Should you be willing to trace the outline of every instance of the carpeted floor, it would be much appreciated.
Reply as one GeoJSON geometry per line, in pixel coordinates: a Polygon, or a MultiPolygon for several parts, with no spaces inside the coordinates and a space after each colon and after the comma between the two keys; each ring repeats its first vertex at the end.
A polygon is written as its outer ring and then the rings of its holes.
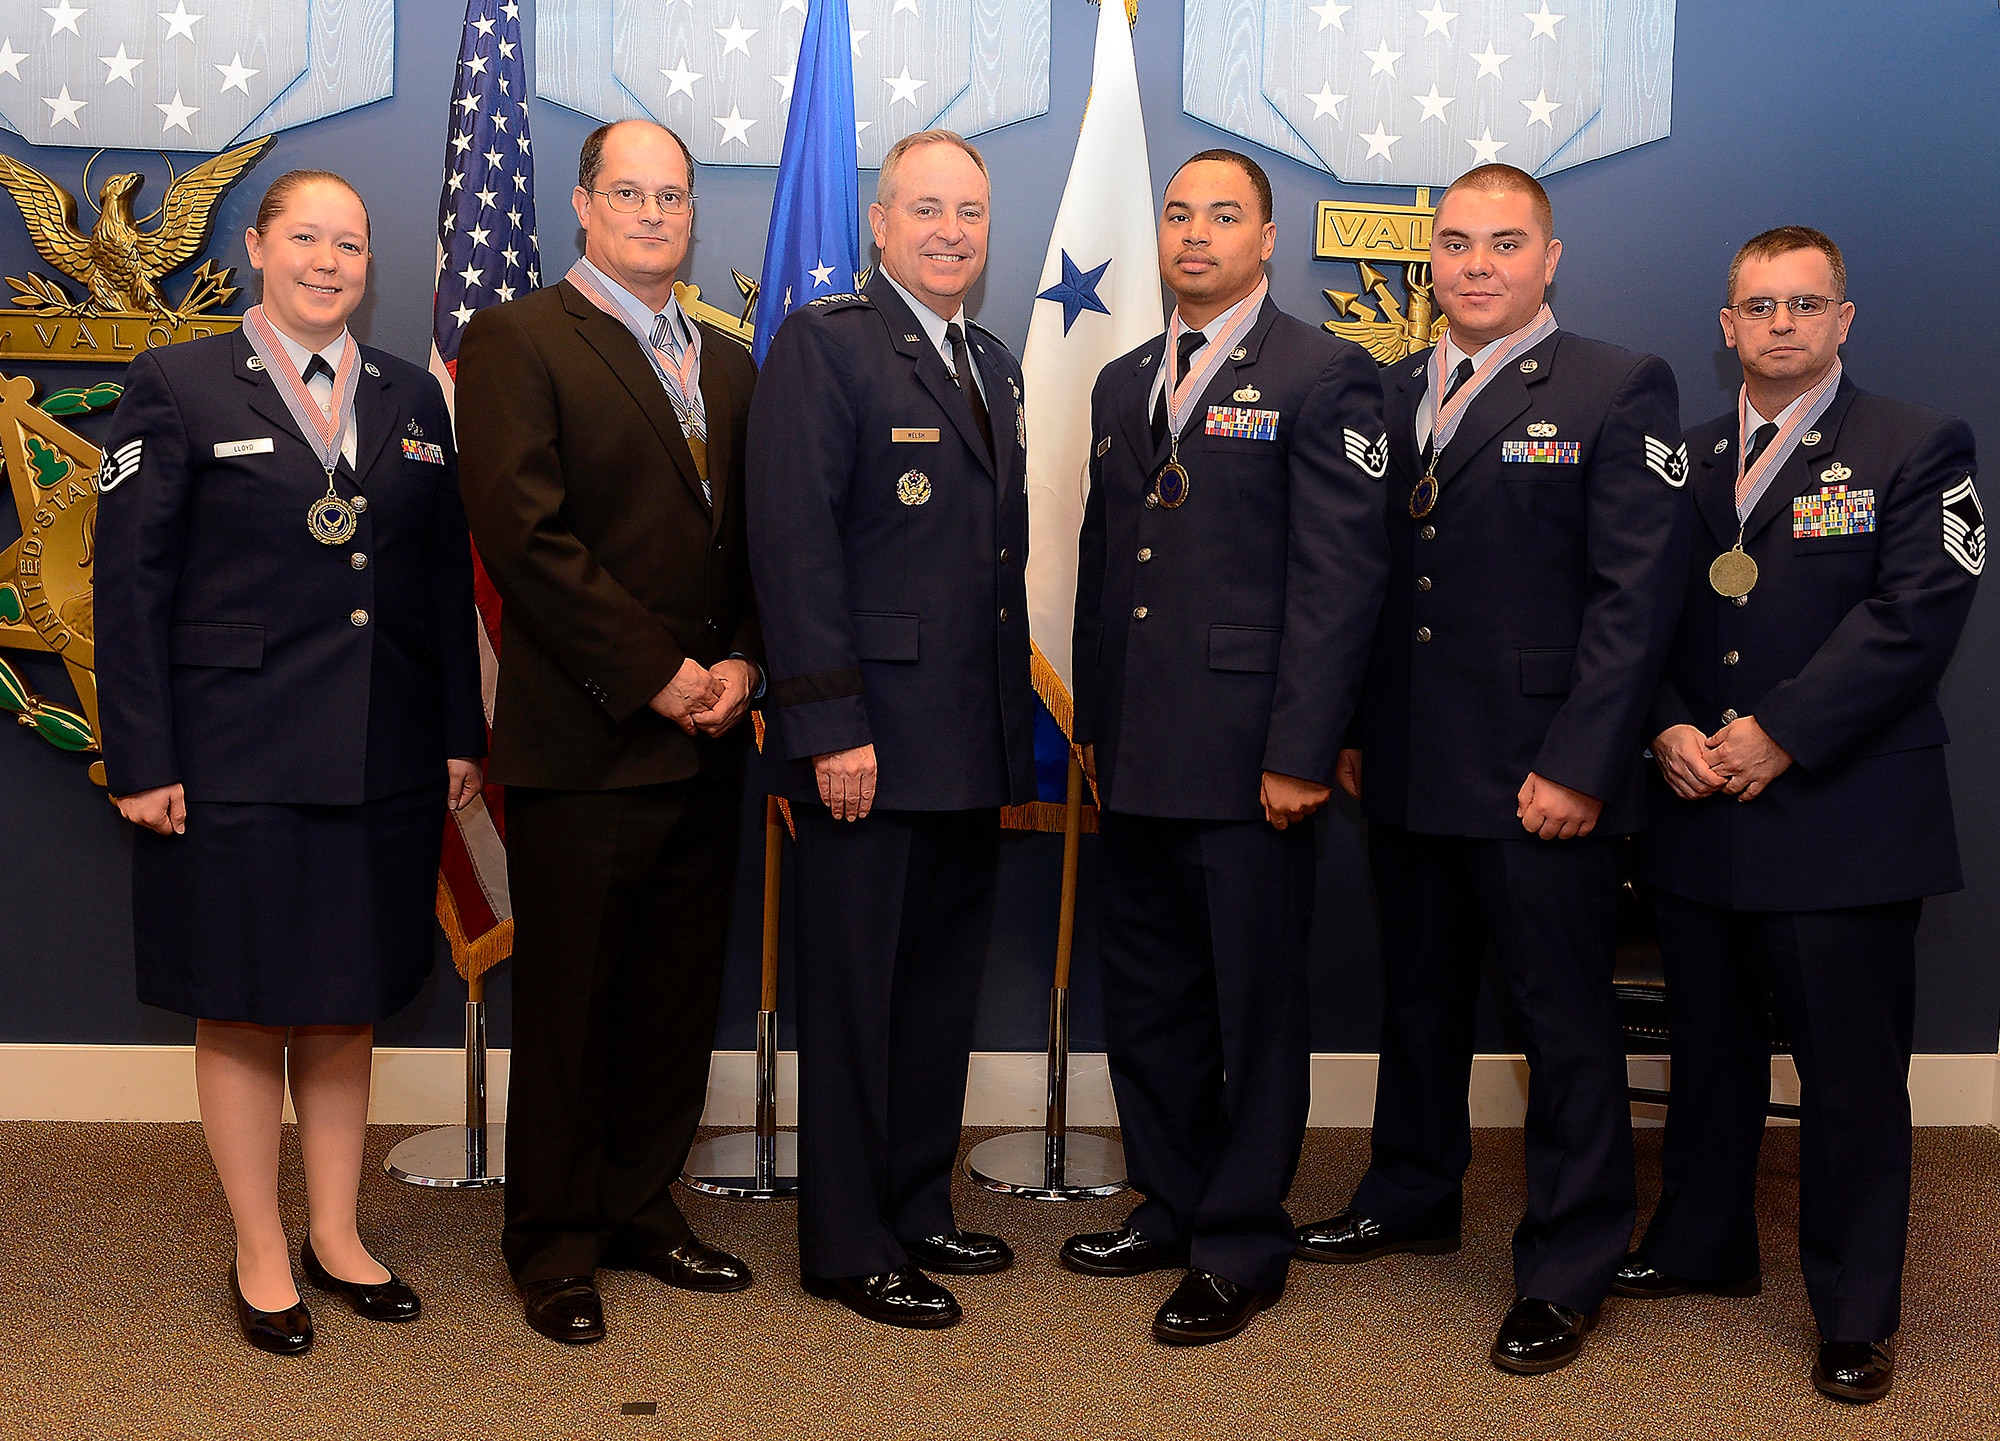
{"type": "MultiPolygon", "coordinates": [[[[1285,1298],[1233,1343],[1185,1350],[1153,1344],[1146,1325],[1175,1276],[1090,1280],[1059,1269],[1053,1251],[1069,1231],[1116,1224],[1130,1200],[1055,1207],[962,1190],[960,1223],[1009,1235],[1023,1258],[1009,1274],[953,1281],[968,1317],[957,1329],[926,1335],[870,1326],[798,1291],[792,1207],[685,1199],[700,1234],[745,1256],[759,1272],[755,1288],[728,1298],[687,1295],[635,1274],[602,1276],[610,1337],[596,1347],[565,1349],[525,1329],[496,1251],[499,1196],[406,1189],[382,1176],[378,1159],[405,1130],[378,1130],[362,1201],[364,1234],[426,1300],[425,1317],[404,1329],[368,1323],[310,1291],[319,1337],[308,1357],[280,1360],[251,1350],[235,1335],[224,1280],[229,1240],[222,1203],[196,1126],[0,1123],[0,1435],[46,1441],[74,1437],[1089,1438],[1477,1438],[2000,1437],[2000,1131],[1920,1131],[1901,1370],[1892,1396],[1870,1409],[1823,1401],[1805,1382],[1814,1338],[1795,1259],[1796,1131],[1773,1130],[1766,1145],[1763,1201],[1767,1288],[1759,1299],[1613,1303],[1580,1361],[1536,1380],[1494,1372],[1484,1354],[1509,1296],[1506,1243],[1521,1195],[1519,1133],[1476,1132],[1464,1251],[1450,1258],[1393,1258],[1354,1269],[1296,1264],[1285,1298]],[[624,1414],[627,1403],[657,1403],[656,1414],[624,1414]]],[[[1292,1200],[1301,1218],[1334,1209],[1365,1163],[1366,1133],[1313,1131],[1292,1200]]],[[[1643,1204],[1658,1191],[1659,1131],[1638,1132],[1643,1204]]],[[[304,1224],[294,1151],[287,1160],[295,1234],[304,1224]]]]}

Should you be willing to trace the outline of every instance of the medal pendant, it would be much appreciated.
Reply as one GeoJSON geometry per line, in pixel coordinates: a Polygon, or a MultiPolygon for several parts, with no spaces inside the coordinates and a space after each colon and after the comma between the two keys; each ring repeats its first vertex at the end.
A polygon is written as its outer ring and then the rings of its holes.
{"type": "Polygon", "coordinates": [[[308,531],[316,541],[328,546],[344,544],[353,537],[357,529],[356,509],[349,501],[336,495],[329,494],[318,499],[308,508],[308,531]]]}
{"type": "Polygon", "coordinates": [[[1439,495],[1439,485],[1434,475],[1428,473],[1417,482],[1411,493],[1408,506],[1410,517],[1420,519],[1428,515],[1434,507],[1439,495]]]}
{"type": "Polygon", "coordinates": [[[1712,588],[1718,595],[1732,600],[1748,595],[1756,586],[1758,579],[1758,564],[1743,551],[1740,545],[1717,556],[1709,568],[1709,581],[1712,588]]]}
{"type": "Polygon", "coordinates": [[[1191,478],[1183,466],[1176,460],[1169,460],[1155,476],[1152,491],[1161,507],[1169,509],[1177,508],[1188,499],[1191,489],[1191,478]]]}

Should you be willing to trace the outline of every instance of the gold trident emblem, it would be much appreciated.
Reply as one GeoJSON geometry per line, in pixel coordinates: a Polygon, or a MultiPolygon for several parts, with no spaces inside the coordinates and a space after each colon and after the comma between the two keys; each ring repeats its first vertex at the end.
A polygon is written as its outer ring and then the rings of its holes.
{"type": "Polygon", "coordinates": [[[1315,259],[1354,261],[1363,287],[1357,292],[1323,289],[1323,294],[1341,318],[1324,322],[1326,329],[1367,349],[1381,365],[1393,363],[1436,343],[1446,331],[1446,321],[1435,307],[1429,258],[1430,231],[1435,214],[1427,189],[1418,189],[1414,206],[1320,202],[1317,208],[1315,259]],[[1401,264],[1406,301],[1399,304],[1378,264],[1401,264]]]}

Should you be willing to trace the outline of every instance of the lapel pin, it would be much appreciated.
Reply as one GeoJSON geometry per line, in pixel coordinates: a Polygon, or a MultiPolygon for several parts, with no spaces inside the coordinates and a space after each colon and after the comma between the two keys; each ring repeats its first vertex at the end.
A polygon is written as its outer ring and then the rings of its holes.
{"type": "Polygon", "coordinates": [[[265,368],[264,360],[259,356],[253,355],[246,360],[246,368],[254,372],[262,372],[265,368]]]}
{"type": "Polygon", "coordinates": [[[906,334],[903,338],[906,343],[915,343],[919,341],[920,337],[915,334],[906,334]]]}
{"type": "Polygon", "coordinates": [[[1519,366],[1520,372],[1524,374],[1533,374],[1538,368],[1538,362],[1534,359],[1530,358],[1522,361],[1519,366]]]}
{"type": "Polygon", "coordinates": [[[380,378],[381,374],[380,370],[371,362],[364,362],[363,368],[366,374],[374,378],[380,378]]]}
{"type": "Polygon", "coordinates": [[[1728,450],[1730,442],[1726,437],[1717,441],[1714,448],[1714,453],[1720,455],[1724,453],[1728,450]]]}
{"type": "Polygon", "coordinates": [[[1801,444],[1808,446],[1816,446],[1822,441],[1822,434],[1816,429],[1810,429],[1801,437],[1801,444]]]}
{"type": "Polygon", "coordinates": [[[1421,378],[1424,373],[1425,367],[1419,366],[1411,372],[1412,378],[1421,378]]]}
{"type": "Polygon", "coordinates": [[[1142,368],[1150,365],[1153,359],[1152,355],[1149,354],[1142,357],[1139,363],[1142,368]]]}
{"type": "Polygon", "coordinates": [[[1230,359],[1240,361],[1246,358],[1247,354],[1247,349],[1242,346],[1237,346],[1231,353],[1230,359]]]}

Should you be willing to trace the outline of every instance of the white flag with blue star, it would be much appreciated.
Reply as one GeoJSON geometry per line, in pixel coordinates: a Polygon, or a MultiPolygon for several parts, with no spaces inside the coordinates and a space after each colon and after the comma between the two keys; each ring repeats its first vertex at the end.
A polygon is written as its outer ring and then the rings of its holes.
{"type": "Polygon", "coordinates": [[[1157,257],[1155,205],[1130,30],[1123,0],[1101,4],[1090,93],[1071,169],[1046,255],[1023,357],[1031,543],[1027,577],[1036,690],[1060,734],[1053,748],[1042,744],[1049,724],[1038,718],[1037,768],[1043,800],[1063,798],[1071,720],[1071,644],[1080,528],[1092,445],[1089,397],[1102,366],[1162,332],[1164,322],[1157,257]]]}

